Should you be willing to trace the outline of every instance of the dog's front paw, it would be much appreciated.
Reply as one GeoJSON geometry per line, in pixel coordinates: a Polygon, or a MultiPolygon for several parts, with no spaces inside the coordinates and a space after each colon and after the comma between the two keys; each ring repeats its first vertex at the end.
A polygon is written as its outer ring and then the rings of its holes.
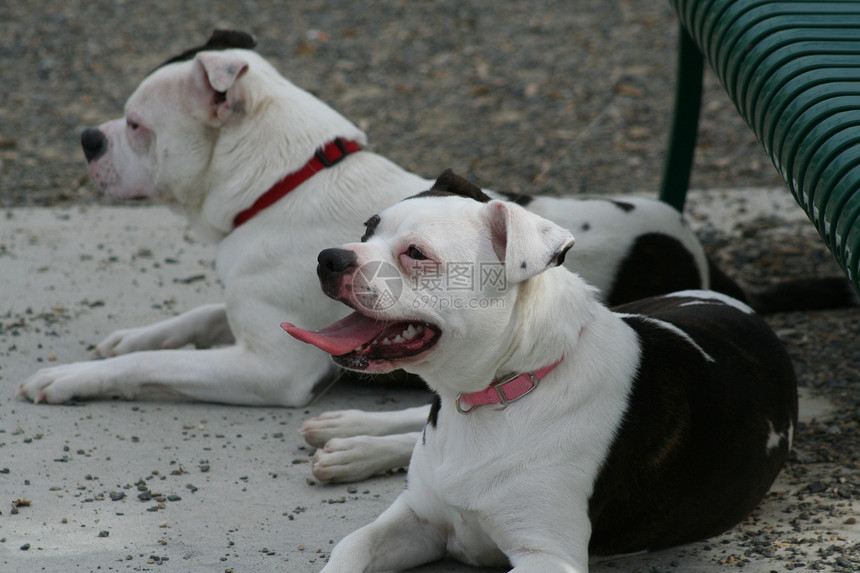
{"type": "Polygon", "coordinates": [[[322,448],[317,450],[312,460],[311,468],[315,477],[321,481],[330,482],[344,482],[359,481],[384,472],[408,466],[415,444],[420,437],[420,433],[406,433],[386,436],[369,436],[365,435],[346,438],[336,438],[331,440],[322,448]]]}
{"type": "Polygon", "coordinates": [[[377,457],[378,453],[373,444],[374,437],[368,436],[355,437],[330,440],[325,446],[317,450],[312,458],[311,469],[315,478],[323,482],[343,483],[363,480],[390,468],[379,466],[377,457]]]}
{"type": "Polygon", "coordinates": [[[18,395],[37,403],[59,404],[68,402],[74,398],[82,398],[95,396],[103,393],[108,382],[101,362],[90,363],[82,362],[41,369],[34,374],[19,387],[18,395]]]}
{"type": "Polygon", "coordinates": [[[149,326],[117,330],[111,334],[96,346],[95,352],[97,356],[106,358],[119,355],[148,350],[156,350],[176,348],[185,343],[176,336],[176,332],[163,328],[157,324],[149,326]]]}
{"type": "Polygon", "coordinates": [[[369,417],[367,412],[355,409],[326,412],[317,417],[304,421],[299,432],[308,444],[315,447],[321,447],[334,438],[343,438],[374,433],[374,426],[365,419],[369,417]]]}

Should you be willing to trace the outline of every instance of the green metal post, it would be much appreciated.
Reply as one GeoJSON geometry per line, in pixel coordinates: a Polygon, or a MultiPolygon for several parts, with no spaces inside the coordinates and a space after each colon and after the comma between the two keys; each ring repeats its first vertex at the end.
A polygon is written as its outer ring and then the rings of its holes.
{"type": "Polygon", "coordinates": [[[693,163],[702,92],[704,58],[698,47],[683,26],[679,24],[679,43],[677,67],[674,113],[659,198],[674,207],[679,211],[683,210],[693,163]]]}

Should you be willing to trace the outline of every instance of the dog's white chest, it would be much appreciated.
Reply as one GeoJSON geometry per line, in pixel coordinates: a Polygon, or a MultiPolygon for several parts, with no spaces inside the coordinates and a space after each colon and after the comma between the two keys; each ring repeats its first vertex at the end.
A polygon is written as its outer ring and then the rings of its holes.
{"type": "MultiPolygon", "coordinates": [[[[424,442],[417,447],[410,465],[407,495],[410,503],[418,514],[435,524],[444,535],[448,553],[460,561],[480,566],[507,565],[507,558],[492,538],[492,525],[489,521],[488,500],[479,493],[482,488],[475,488],[475,479],[469,479],[469,475],[475,476],[474,469],[463,458],[455,459],[441,455],[440,449],[446,438],[429,429],[424,442]]],[[[492,498],[488,490],[483,492],[492,498]]]]}
{"type": "MultiPolygon", "coordinates": [[[[415,512],[444,535],[447,553],[460,561],[478,566],[506,566],[509,559],[499,544],[510,543],[513,533],[520,529],[520,523],[535,520],[541,523],[543,510],[534,506],[535,496],[544,497],[538,492],[548,487],[556,487],[561,484],[546,484],[530,461],[538,437],[527,431],[521,434],[503,425],[472,424],[480,415],[503,416],[503,412],[491,409],[465,417],[450,407],[442,407],[436,428],[427,427],[424,442],[416,447],[410,466],[407,493],[408,502],[415,512]],[[511,432],[522,437],[521,442],[511,436],[511,432]]],[[[571,496],[578,499],[589,480],[580,481],[588,472],[579,472],[572,468],[564,468],[565,487],[572,489],[571,496]]],[[[560,503],[560,515],[545,515],[549,523],[558,523],[561,515],[569,518],[569,503],[560,503]]]]}
{"type": "Polygon", "coordinates": [[[451,556],[460,561],[478,566],[504,566],[508,564],[508,558],[488,535],[477,512],[452,511],[450,518],[451,529],[447,541],[447,551],[451,556]]]}

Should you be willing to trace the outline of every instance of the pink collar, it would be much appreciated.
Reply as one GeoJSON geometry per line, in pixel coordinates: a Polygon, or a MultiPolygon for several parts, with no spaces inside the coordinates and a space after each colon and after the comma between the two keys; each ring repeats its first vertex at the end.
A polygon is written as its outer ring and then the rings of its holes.
{"type": "Polygon", "coordinates": [[[348,155],[361,149],[361,145],[353,141],[336,138],[316,151],[304,166],[298,170],[289,174],[260,196],[252,206],[236,215],[233,222],[234,229],[246,222],[260,212],[273,204],[318,172],[326,168],[331,167],[341,161],[348,155]]]}
{"type": "Polygon", "coordinates": [[[565,358],[563,357],[554,363],[534,371],[520,374],[515,374],[493,382],[490,386],[483,390],[476,392],[458,394],[456,401],[457,410],[463,414],[469,413],[479,406],[491,404],[502,404],[503,406],[524,396],[536,388],[541,380],[553,370],[565,358]]]}

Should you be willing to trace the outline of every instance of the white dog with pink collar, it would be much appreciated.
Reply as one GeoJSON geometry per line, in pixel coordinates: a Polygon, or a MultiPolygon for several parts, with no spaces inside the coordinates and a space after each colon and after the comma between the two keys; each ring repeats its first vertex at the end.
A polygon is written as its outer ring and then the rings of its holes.
{"type": "Polygon", "coordinates": [[[353,314],[315,333],[284,323],[287,332],[330,353],[338,365],[362,372],[387,372],[399,367],[421,376],[437,394],[429,419],[410,461],[407,488],[378,519],[343,539],[335,548],[323,573],[371,572],[410,568],[448,555],[477,566],[513,565],[515,573],[581,573],[588,570],[589,557],[660,549],[719,534],[749,515],[767,492],[790,451],[797,410],[795,379],[790,361],[775,334],[744,303],[711,291],[685,291],[638,301],[609,311],[577,275],[559,266],[574,239],[564,228],[510,203],[489,200],[465,181],[450,177],[430,191],[396,204],[371,219],[363,241],[320,252],[317,271],[324,293],[356,309],[353,314]],[[448,280],[454,267],[466,262],[502,266],[505,280],[447,293],[461,304],[427,305],[427,275],[438,271],[448,280]],[[382,266],[401,278],[392,297],[392,273],[364,272],[382,266]],[[470,297],[498,301],[494,305],[469,304],[470,297]]]}

